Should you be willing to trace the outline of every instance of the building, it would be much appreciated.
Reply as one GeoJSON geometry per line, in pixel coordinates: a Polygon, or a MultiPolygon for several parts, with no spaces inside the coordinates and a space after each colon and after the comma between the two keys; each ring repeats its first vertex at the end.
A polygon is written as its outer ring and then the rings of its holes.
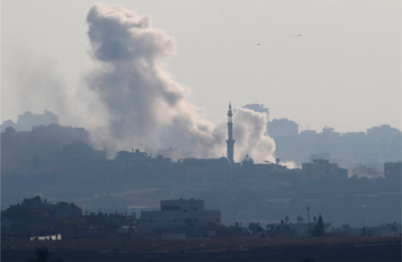
{"type": "Polygon", "coordinates": [[[302,167],[301,174],[303,179],[310,180],[316,180],[326,178],[342,179],[346,179],[348,178],[348,174],[347,169],[340,168],[334,163],[329,163],[329,160],[319,159],[314,159],[312,163],[302,163],[302,167]]]}
{"type": "Polygon", "coordinates": [[[374,140],[388,139],[388,140],[392,139],[396,137],[400,137],[401,135],[401,131],[388,125],[380,125],[382,126],[374,127],[367,129],[367,138],[374,140]]]}
{"type": "Polygon", "coordinates": [[[329,161],[331,157],[330,154],[326,153],[320,153],[318,154],[314,154],[310,155],[310,162],[314,162],[312,161],[317,160],[323,159],[321,160],[327,160],[329,161]]]}
{"type": "Polygon", "coordinates": [[[290,137],[297,136],[299,132],[299,127],[297,123],[293,121],[284,118],[280,119],[275,119],[269,123],[270,128],[269,131],[269,136],[274,138],[283,137],[290,137]]]}
{"type": "Polygon", "coordinates": [[[115,159],[115,161],[119,163],[125,167],[127,169],[137,165],[145,164],[149,166],[151,165],[160,166],[166,166],[171,164],[173,159],[169,158],[164,158],[163,155],[157,155],[156,158],[152,158],[152,155],[148,155],[146,152],[142,152],[138,149],[134,150],[132,148],[132,152],[126,151],[121,151],[117,152],[115,159]]]}
{"type": "Polygon", "coordinates": [[[187,200],[183,199],[177,200],[161,200],[161,209],[153,211],[141,211],[140,224],[141,222],[141,230],[148,231],[159,228],[167,228],[180,227],[192,225],[197,226],[220,225],[221,223],[221,210],[205,210],[204,204],[204,200],[199,200],[191,199],[187,200]]]}
{"type": "Polygon", "coordinates": [[[59,117],[53,113],[49,111],[45,110],[43,114],[33,114],[32,112],[28,111],[21,115],[18,115],[17,123],[15,123],[11,120],[4,121],[2,125],[1,126],[1,132],[4,132],[7,127],[12,127],[17,130],[20,131],[28,131],[32,130],[33,127],[40,126],[42,125],[47,126],[51,124],[58,124],[59,117]]]}
{"type": "Polygon", "coordinates": [[[223,157],[218,159],[191,159],[192,165],[187,166],[182,187],[185,187],[191,190],[200,190],[223,189],[229,190],[244,189],[258,190],[261,189],[270,189],[285,185],[291,186],[291,180],[299,175],[300,175],[300,169],[290,169],[277,163],[271,163],[255,164],[252,158],[247,157],[240,163],[229,164],[229,160],[223,157]]]}
{"type": "Polygon", "coordinates": [[[61,169],[58,166],[58,159],[64,146],[76,141],[89,144],[90,133],[83,128],[60,126],[55,124],[51,124],[47,126],[42,125],[33,127],[31,131],[25,131],[17,132],[13,127],[7,127],[5,132],[1,133],[1,170],[2,174],[6,174],[10,172],[15,172],[23,174],[46,173],[61,169]]]}
{"type": "Polygon", "coordinates": [[[364,132],[349,132],[341,134],[341,137],[345,140],[349,142],[355,142],[353,143],[364,141],[366,138],[366,133],[364,132]]]}
{"type": "Polygon", "coordinates": [[[82,159],[88,159],[95,160],[102,159],[102,160],[106,159],[106,151],[104,150],[97,150],[93,149],[90,145],[87,144],[82,141],[74,141],[71,143],[63,146],[60,151],[59,153],[59,157],[74,159],[78,159],[82,161],[82,159]]]}
{"type": "Polygon", "coordinates": [[[340,132],[335,132],[335,129],[330,127],[325,126],[322,130],[321,135],[320,133],[321,138],[328,139],[338,141],[340,137],[341,137],[340,132]]]}

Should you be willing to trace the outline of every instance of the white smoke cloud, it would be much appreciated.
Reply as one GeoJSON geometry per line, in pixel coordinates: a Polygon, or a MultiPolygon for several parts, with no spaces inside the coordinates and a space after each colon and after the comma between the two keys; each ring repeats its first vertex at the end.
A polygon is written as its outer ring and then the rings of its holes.
{"type": "Polygon", "coordinates": [[[301,164],[298,163],[293,161],[282,161],[281,160],[280,165],[285,166],[289,169],[291,169],[302,168],[301,164]]]}
{"type": "MultiPolygon", "coordinates": [[[[86,78],[88,86],[98,97],[100,102],[107,111],[104,115],[106,125],[93,132],[94,140],[98,145],[105,145],[115,150],[121,150],[133,147],[153,152],[159,149],[171,147],[177,148],[172,155],[176,157],[219,157],[227,152],[225,140],[227,131],[225,122],[215,125],[203,117],[202,110],[187,102],[186,97],[192,92],[189,88],[177,83],[172,75],[163,68],[164,59],[174,54],[176,50],[176,44],[173,38],[168,35],[162,30],[153,28],[150,16],[138,16],[134,11],[128,10],[119,5],[113,6],[102,4],[96,4],[90,10],[87,16],[87,22],[89,26],[88,36],[91,44],[90,54],[96,65],[86,78]]],[[[266,127],[266,116],[246,109],[238,108],[234,116],[235,160],[239,161],[247,153],[257,161],[273,160],[272,155],[275,149],[274,140],[264,135],[266,127]]]]}
{"type": "Polygon", "coordinates": [[[265,135],[268,118],[265,113],[260,113],[244,108],[237,108],[235,112],[233,120],[234,122],[234,136],[236,140],[235,145],[235,159],[239,160],[247,154],[251,156],[256,162],[268,161],[273,162],[275,158],[271,155],[275,152],[275,143],[273,139],[265,135]]]}

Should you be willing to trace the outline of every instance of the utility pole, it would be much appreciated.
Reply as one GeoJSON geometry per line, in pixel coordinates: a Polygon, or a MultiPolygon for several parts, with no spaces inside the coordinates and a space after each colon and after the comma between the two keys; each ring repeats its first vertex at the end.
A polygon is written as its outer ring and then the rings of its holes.
{"type": "Polygon", "coordinates": [[[309,214],[309,207],[307,207],[308,215],[308,235],[310,238],[310,231],[311,233],[310,228],[309,214]]]}

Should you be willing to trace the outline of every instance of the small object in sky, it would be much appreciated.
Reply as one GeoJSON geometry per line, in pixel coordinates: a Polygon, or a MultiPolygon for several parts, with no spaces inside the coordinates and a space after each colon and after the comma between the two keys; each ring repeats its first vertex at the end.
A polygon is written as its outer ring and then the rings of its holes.
{"type": "Polygon", "coordinates": [[[290,37],[301,37],[301,34],[297,35],[290,35],[290,37]]]}
{"type": "Polygon", "coordinates": [[[260,43],[259,43],[256,45],[260,45],[260,43]]]}

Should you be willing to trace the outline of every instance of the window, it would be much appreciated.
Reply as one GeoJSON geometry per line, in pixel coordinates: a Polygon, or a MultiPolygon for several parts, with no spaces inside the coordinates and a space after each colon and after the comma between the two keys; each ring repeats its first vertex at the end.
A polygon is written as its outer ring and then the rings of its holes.
{"type": "Polygon", "coordinates": [[[198,211],[198,208],[193,208],[193,211],[198,211]]]}

